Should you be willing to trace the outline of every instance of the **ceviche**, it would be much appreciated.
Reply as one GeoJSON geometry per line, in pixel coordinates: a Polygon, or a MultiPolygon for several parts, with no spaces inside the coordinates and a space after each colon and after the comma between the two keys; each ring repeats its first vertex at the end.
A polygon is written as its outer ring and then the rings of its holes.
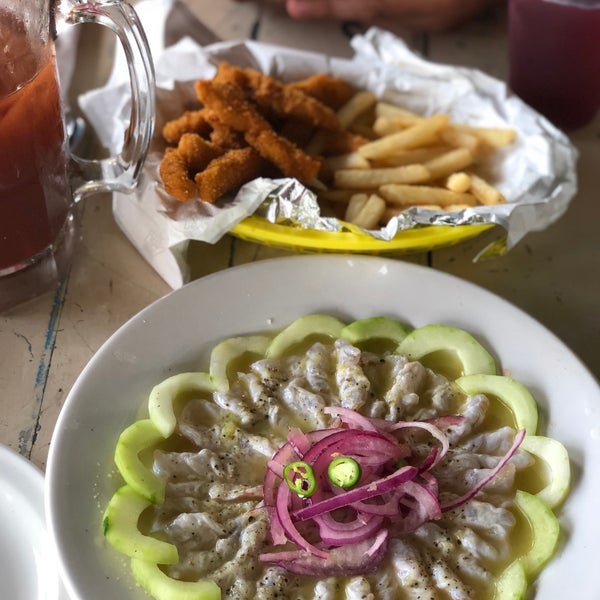
{"type": "Polygon", "coordinates": [[[275,335],[250,335],[227,339],[214,348],[205,372],[179,373],[158,384],[149,394],[148,417],[132,424],[119,436],[114,459],[124,482],[107,505],[103,519],[104,536],[118,550],[129,557],[136,581],[156,600],[269,599],[368,599],[495,600],[524,598],[559,543],[560,529],[555,512],[568,494],[570,479],[569,457],[559,441],[538,434],[538,406],[526,386],[500,373],[496,360],[469,332],[437,323],[414,329],[387,317],[366,318],[347,324],[330,315],[312,314],[300,318],[275,335]]]}

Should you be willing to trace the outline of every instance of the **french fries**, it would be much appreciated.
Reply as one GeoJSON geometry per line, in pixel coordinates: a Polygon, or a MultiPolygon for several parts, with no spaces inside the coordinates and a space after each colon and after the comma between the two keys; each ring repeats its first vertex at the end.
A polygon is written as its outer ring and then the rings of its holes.
{"type": "Polygon", "coordinates": [[[344,106],[337,111],[337,115],[340,125],[346,129],[360,117],[364,113],[375,104],[377,100],[375,95],[370,92],[364,91],[360,91],[353,96],[344,106]]]}
{"type": "Polygon", "coordinates": [[[473,195],[478,199],[481,204],[486,205],[496,205],[506,202],[499,190],[477,175],[473,174],[470,177],[471,181],[470,190],[473,195]]]}
{"type": "Polygon", "coordinates": [[[414,164],[403,166],[386,168],[360,169],[341,169],[334,172],[334,187],[338,188],[357,189],[366,189],[371,190],[387,184],[398,183],[419,183],[431,179],[430,172],[425,165],[414,164]]]}
{"type": "MultiPolygon", "coordinates": [[[[385,225],[391,218],[412,207],[444,211],[457,211],[480,205],[496,205],[506,201],[500,191],[478,171],[480,161],[498,149],[514,142],[517,133],[511,129],[485,128],[452,123],[447,114],[436,114],[426,117],[383,101],[377,101],[369,109],[372,114],[371,130],[374,134],[354,152],[344,157],[327,157],[327,165],[333,170],[330,194],[341,192],[337,199],[349,198],[344,218],[355,225],[373,222],[373,215],[380,213],[379,227],[385,225]],[[384,204],[374,202],[366,220],[360,212],[368,206],[367,200],[374,196],[384,204]],[[357,192],[343,197],[342,191],[357,192]]],[[[351,129],[353,124],[346,119],[344,126],[351,129]]],[[[337,113],[346,113],[343,106],[337,113]]],[[[362,118],[361,127],[368,127],[362,118]]]]}
{"type": "Polygon", "coordinates": [[[345,169],[369,169],[371,165],[367,159],[366,159],[357,152],[354,152],[346,154],[326,158],[327,167],[333,171],[345,169]]]}
{"type": "Polygon", "coordinates": [[[460,192],[465,193],[469,191],[471,187],[471,176],[464,172],[455,172],[448,176],[446,180],[445,187],[450,190],[456,192],[460,192]]]}
{"type": "Polygon", "coordinates": [[[472,152],[467,148],[456,148],[428,161],[424,165],[430,175],[430,180],[437,180],[462,170],[468,167],[473,163],[474,159],[472,152]]]}
{"type": "Polygon", "coordinates": [[[404,150],[421,146],[428,145],[434,140],[437,132],[445,126],[450,121],[447,115],[439,114],[426,119],[421,120],[403,130],[384,136],[376,140],[367,143],[360,147],[358,151],[362,156],[368,159],[375,159],[390,155],[399,150],[404,150]]]}
{"type": "Polygon", "coordinates": [[[373,229],[377,227],[381,220],[387,207],[386,201],[377,194],[353,194],[349,200],[345,216],[345,220],[359,227],[366,229],[373,229]]]}
{"type": "Polygon", "coordinates": [[[251,178],[279,176],[295,177],[315,192],[323,209],[358,227],[372,229],[383,226],[394,216],[412,206],[449,212],[480,205],[492,206],[506,202],[502,194],[484,174],[480,164],[494,152],[514,142],[517,133],[512,129],[486,128],[452,122],[448,114],[422,115],[379,99],[370,91],[356,90],[342,80],[320,73],[299,82],[285,83],[259,72],[222,63],[213,80],[201,80],[194,84],[199,102],[198,111],[189,110],[163,127],[163,136],[168,146],[159,170],[166,190],[184,203],[196,197],[211,202],[233,192],[251,178]]]}
{"type": "Polygon", "coordinates": [[[476,136],[482,141],[494,148],[498,148],[512,144],[515,140],[516,136],[516,131],[513,129],[487,128],[464,125],[460,124],[455,126],[456,130],[476,136]]]}
{"type": "Polygon", "coordinates": [[[405,207],[422,205],[430,207],[434,206],[445,207],[456,205],[472,206],[477,203],[476,198],[471,194],[463,192],[458,192],[440,187],[416,185],[396,184],[388,184],[380,187],[379,192],[386,201],[395,206],[401,206],[405,207]]]}

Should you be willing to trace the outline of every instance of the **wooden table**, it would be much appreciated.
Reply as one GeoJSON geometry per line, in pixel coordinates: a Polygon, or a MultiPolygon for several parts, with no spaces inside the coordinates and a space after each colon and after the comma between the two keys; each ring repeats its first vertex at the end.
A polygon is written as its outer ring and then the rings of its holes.
{"type": "MultiPolygon", "coordinates": [[[[109,197],[101,196],[87,200],[83,217],[83,240],[78,249],[69,278],[61,288],[0,315],[0,443],[8,445],[44,468],[55,421],[69,390],[86,363],[115,330],[137,312],[171,290],[136,251],[113,222],[109,197]]],[[[579,355],[596,377],[600,377],[600,248],[597,231],[600,212],[597,190],[600,161],[600,114],[594,123],[570,136],[581,153],[578,169],[580,190],[565,216],[544,232],[530,234],[504,258],[474,264],[472,259],[485,242],[480,238],[434,252],[398,257],[451,273],[493,291],[531,314],[557,335],[579,355]]],[[[337,23],[293,22],[282,11],[224,0],[184,0],[189,9],[222,39],[251,38],[346,57],[353,55],[346,30],[337,23]]],[[[485,16],[457,32],[437,35],[420,35],[397,31],[413,48],[435,61],[475,67],[501,79],[507,76],[506,14],[501,10],[485,16]]],[[[226,237],[214,246],[196,246],[191,258],[195,277],[241,264],[288,253],[226,237]]],[[[110,68],[110,53],[104,46],[108,39],[88,30],[80,43],[80,62],[71,95],[102,84],[110,68]]]]}

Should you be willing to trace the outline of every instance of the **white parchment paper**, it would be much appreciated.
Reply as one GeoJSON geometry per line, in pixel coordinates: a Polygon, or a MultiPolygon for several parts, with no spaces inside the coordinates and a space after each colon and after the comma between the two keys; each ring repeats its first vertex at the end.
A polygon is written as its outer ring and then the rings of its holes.
{"type": "MultiPolygon", "coordinates": [[[[491,127],[514,127],[518,132],[516,143],[494,154],[493,162],[485,166],[508,201],[505,205],[472,208],[451,213],[412,208],[391,221],[385,229],[366,233],[383,240],[389,240],[402,230],[427,225],[498,224],[506,230],[503,251],[509,250],[529,232],[545,229],[564,213],[577,190],[576,171],[577,152],[563,133],[509,92],[503,83],[479,71],[428,62],[410,51],[402,40],[380,29],[371,29],[364,35],[353,38],[354,59],[346,60],[250,41],[224,42],[202,47],[187,37],[167,49],[163,46],[164,27],[174,0],[145,0],[135,7],[147,32],[155,62],[157,82],[156,132],[138,189],[132,195],[114,194],[113,213],[118,224],[134,245],[171,287],[178,288],[190,279],[185,257],[190,239],[214,244],[239,222],[256,211],[272,220],[284,219],[300,226],[332,231],[341,228],[338,221],[320,218],[313,194],[293,180],[258,180],[243,187],[236,196],[214,206],[197,200],[182,204],[169,197],[162,188],[157,171],[164,147],[160,134],[164,122],[197,105],[192,83],[200,78],[211,78],[219,61],[252,67],[290,82],[321,71],[341,77],[358,87],[371,90],[381,98],[425,115],[446,111],[454,122],[491,127]]],[[[113,153],[120,148],[129,118],[129,87],[127,71],[123,56],[119,54],[110,80],[105,87],[80,96],[80,106],[104,145],[113,153]]]]}

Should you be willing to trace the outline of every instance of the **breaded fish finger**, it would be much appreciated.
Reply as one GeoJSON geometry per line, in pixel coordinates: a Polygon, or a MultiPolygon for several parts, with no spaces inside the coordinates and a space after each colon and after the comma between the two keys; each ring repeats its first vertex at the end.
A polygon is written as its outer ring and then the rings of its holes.
{"type": "Polygon", "coordinates": [[[323,155],[341,155],[356,151],[361,146],[368,142],[370,140],[346,130],[343,130],[334,134],[330,132],[324,132],[324,137],[322,151],[323,155]]]}
{"type": "Polygon", "coordinates": [[[258,86],[252,89],[253,97],[262,108],[271,111],[280,116],[293,116],[305,120],[315,127],[321,127],[328,130],[340,130],[340,125],[336,112],[323,103],[295,88],[286,86],[270,77],[263,75],[258,86]]]}
{"type": "Polygon", "coordinates": [[[251,128],[270,129],[270,125],[248,101],[245,96],[243,89],[238,86],[228,82],[218,83],[208,80],[198,80],[195,85],[195,90],[200,101],[206,106],[216,112],[220,120],[237,131],[244,132],[251,128]]]}
{"type": "Polygon", "coordinates": [[[220,64],[213,80],[218,83],[232,83],[243,88],[254,101],[263,109],[278,116],[293,116],[307,121],[314,126],[332,130],[341,128],[336,113],[332,109],[299,89],[284,84],[271,76],[252,69],[237,67],[225,62],[220,64]]]}
{"type": "Polygon", "coordinates": [[[218,115],[214,110],[208,109],[206,111],[206,117],[212,129],[209,136],[212,143],[216,146],[220,147],[224,150],[246,147],[246,144],[242,134],[220,120],[218,115]]]}
{"type": "Polygon", "coordinates": [[[216,83],[209,81],[198,81],[195,86],[199,99],[207,106],[215,111],[220,119],[237,131],[243,132],[246,141],[258,151],[260,155],[274,164],[288,177],[295,177],[304,182],[310,181],[319,173],[320,162],[303,152],[291,142],[275,133],[269,124],[244,96],[243,90],[235,85],[227,83],[216,83]]]}
{"type": "Polygon", "coordinates": [[[266,166],[266,162],[251,146],[240,149],[234,149],[211,161],[207,167],[195,177],[199,197],[206,202],[213,202],[228,193],[238,188],[245,183],[259,176],[266,166]]]}
{"type": "Polygon", "coordinates": [[[206,140],[199,135],[194,133],[184,133],[180,139],[177,148],[187,167],[188,173],[196,173],[204,168],[214,159],[223,154],[224,150],[213,143],[206,140]]]}
{"type": "Polygon", "coordinates": [[[184,202],[188,201],[195,197],[196,193],[196,187],[193,181],[189,177],[187,164],[183,156],[174,148],[167,148],[159,168],[159,172],[165,189],[169,194],[178,200],[184,202]]]}
{"type": "Polygon", "coordinates": [[[178,118],[165,123],[162,130],[163,137],[167,143],[173,144],[177,144],[184,133],[196,133],[203,136],[208,135],[212,129],[206,118],[206,112],[202,109],[195,111],[186,111],[178,118]]]}
{"type": "Polygon", "coordinates": [[[213,81],[220,83],[232,83],[246,90],[259,85],[262,74],[260,72],[253,69],[248,69],[233,65],[225,61],[218,64],[216,75],[213,77],[213,81]]]}
{"type": "Polygon", "coordinates": [[[301,80],[287,84],[287,87],[299,90],[325,104],[334,110],[337,110],[352,98],[357,91],[351,85],[340,79],[323,73],[319,73],[301,80]]]}
{"type": "Polygon", "coordinates": [[[279,168],[286,177],[293,177],[302,182],[307,183],[315,179],[319,173],[321,166],[320,161],[306,154],[290,141],[278,135],[271,129],[254,129],[246,132],[245,137],[247,142],[257,150],[261,155],[279,168]]]}

